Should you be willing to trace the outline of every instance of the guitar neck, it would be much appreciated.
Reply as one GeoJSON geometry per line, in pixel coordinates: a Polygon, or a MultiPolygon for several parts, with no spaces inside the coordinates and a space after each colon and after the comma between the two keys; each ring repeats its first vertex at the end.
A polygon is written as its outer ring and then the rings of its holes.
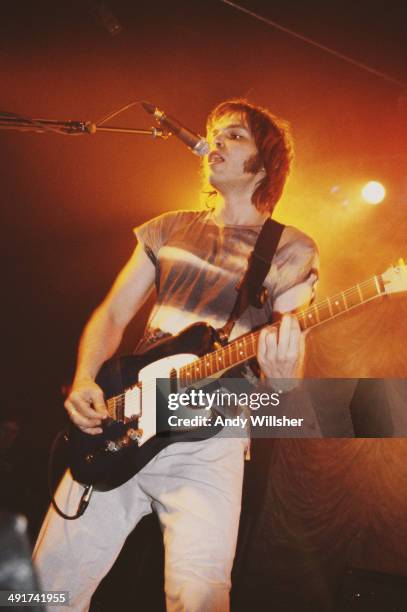
{"type": "MultiPolygon", "coordinates": [[[[260,330],[243,335],[224,346],[193,361],[179,370],[178,376],[183,386],[187,386],[209,377],[214,376],[222,371],[249,360],[257,354],[257,347],[260,330]]],[[[320,302],[308,307],[296,315],[299,324],[302,331],[310,329],[328,321],[385,293],[384,283],[381,275],[376,275],[369,279],[320,302]]]]}

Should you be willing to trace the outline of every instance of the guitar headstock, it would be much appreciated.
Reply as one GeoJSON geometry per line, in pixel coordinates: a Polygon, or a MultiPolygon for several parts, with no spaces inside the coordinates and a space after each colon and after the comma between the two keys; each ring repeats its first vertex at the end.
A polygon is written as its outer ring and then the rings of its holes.
{"type": "Polygon", "coordinates": [[[400,292],[407,291],[407,266],[403,259],[399,259],[398,264],[394,266],[390,266],[381,276],[384,284],[384,289],[387,294],[400,292]]]}

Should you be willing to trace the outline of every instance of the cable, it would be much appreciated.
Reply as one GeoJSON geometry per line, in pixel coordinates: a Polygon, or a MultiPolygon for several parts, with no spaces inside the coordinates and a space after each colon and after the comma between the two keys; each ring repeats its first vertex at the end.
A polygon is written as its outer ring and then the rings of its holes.
{"type": "Polygon", "coordinates": [[[356,60],[349,56],[328,47],[306,36],[294,31],[248,9],[228,0],[220,0],[221,2],[238,10],[248,15],[300,40],[332,55],[357,67],[385,80],[404,89],[407,88],[407,83],[399,80],[387,74],[356,60]]]}
{"type": "Polygon", "coordinates": [[[48,132],[52,132],[63,133],[60,128],[53,126],[49,124],[45,124],[38,120],[6,111],[0,111],[0,124],[4,127],[10,126],[10,129],[14,129],[15,125],[13,122],[17,121],[26,123],[26,126],[21,126],[20,125],[21,129],[29,128],[30,126],[37,127],[39,131],[48,132]]]}
{"type": "Polygon", "coordinates": [[[63,518],[67,520],[74,520],[83,515],[89,503],[93,490],[93,486],[89,485],[84,485],[84,490],[79,502],[77,511],[75,515],[67,515],[58,507],[53,490],[54,488],[52,474],[55,452],[56,454],[56,448],[61,438],[64,438],[65,442],[68,435],[66,431],[62,429],[55,437],[51,446],[48,464],[48,484],[50,500],[53,507],[58,514],[63,518]]]}
{"type": "Polygon", "coordinates": [[[143,100],[135,100],[137,101],[132,101],[116,110],[110,112],[99,120],[95,122],[96,127],[100,126],[105,123],[110,119],[114,117],[123,112],[129,108],[138,104],[142,104],[143,100]]]}

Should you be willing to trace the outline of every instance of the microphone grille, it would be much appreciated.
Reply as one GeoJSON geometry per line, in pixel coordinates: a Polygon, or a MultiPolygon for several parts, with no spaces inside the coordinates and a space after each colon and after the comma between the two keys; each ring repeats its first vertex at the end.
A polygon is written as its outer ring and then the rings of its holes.
{"type": "Polygon", "coordinates": [[[208,154],[209,152],[209,143],[203,138],[201,138],[193,148],[192,150],[196,155],[200,156],[204,156],[208,154]]]}

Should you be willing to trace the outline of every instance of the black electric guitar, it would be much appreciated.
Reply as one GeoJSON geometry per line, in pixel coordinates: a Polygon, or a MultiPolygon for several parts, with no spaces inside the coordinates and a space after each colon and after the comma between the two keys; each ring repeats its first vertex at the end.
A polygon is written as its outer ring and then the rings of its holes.
{"type": "MultiPolygon", "coordinates": [[[[170,393],[181,393],[200,383],[218,377],[234,366],[256,356],[259,330],[248,333],[223,346],[215,329],[205,323],[195,323],[174,336],[161,340],[140,354],[112,359],[104,363],[96,380],[104,392],[110,418],[104,422],[102,434],[94,435],[85,434],[72,424],[69,435],[69,463],[73,478],[85,484],[92,484],[101,491],[115,488],[129,479],[143,467],[161,450],[173,442],[188,439],[188,432],[168,433],[157,423],[157,398],[170,393]]],[[[386,271],[305,309],[296,315],[302,330],[308,330],[380,296],[407,290],[407,268],[401,259],[397,266],[391,267],[386,271]]],[[[217,432],[216,428],[211,428],[211,434],[202,430],[202,438],[217,432]]],[[[194,439],[200,436],[195,428],[194,439]]],[[[194,414],[197,408],[191,408],[194,414]]]]}

